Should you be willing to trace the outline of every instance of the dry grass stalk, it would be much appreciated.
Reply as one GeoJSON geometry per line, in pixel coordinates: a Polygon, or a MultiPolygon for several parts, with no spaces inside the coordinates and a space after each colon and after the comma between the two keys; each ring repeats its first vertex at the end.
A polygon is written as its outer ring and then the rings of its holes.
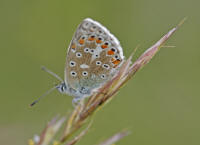
{"type": "MultiPolygon", "coordinates": [[[[94,92],[92,96],[88,97],[88,99],[83,100],[75,107],[73,111],[69,117],[67,122],[62,136],[59,142],[54,143],[54,145],[59,145],[65,143],[73,133],[80,129],[86,122],[86,121],[95,111],[103,106],[110,101],[119,90],[128,80],[134,76],[137,71],[141,69],[144,65],[148,63],[163,45],[169,38],[179,27],[183,22],[184,22],[185,18],[177,27],[173,28],[156,43],[151,47],[144,52],[132,65],[131,61],[134,53],[126,60],[124,62],[121,67],[119,71],[112,80],[109,80],[105,85],[100,88],[95,92],[94,92]]],[[[53,130],[49,128],[54,128],[54,126],[58,126],[57,129],[60,127],[63,122],[62,120],[58,122],[54,121],[47,126],[47,127],[43,132],[40,137],[40,141],[35,145],[48,145],[50,141],[51,141],[53,136],[57,131],[56,129],[53,130]],[[51,131],[47,131],[50,129],[51,131]]],[[[67,145],[72,145],[79,141],[82,136],[87,132],[89,127],[88,127],[77,136],[66,144],[67,145]]],[[[121,136],[120,140],[123,136],[124,135],[121,135],[121,136]]]]}
{"type": "Polygon", "coordinates": [[[118,133],[117,133],[108,139],[98,145],[114,145],[114,143],[115,143],[124,137],[130,134],[129,133],[128,131],[123,131],[118,133]]]}

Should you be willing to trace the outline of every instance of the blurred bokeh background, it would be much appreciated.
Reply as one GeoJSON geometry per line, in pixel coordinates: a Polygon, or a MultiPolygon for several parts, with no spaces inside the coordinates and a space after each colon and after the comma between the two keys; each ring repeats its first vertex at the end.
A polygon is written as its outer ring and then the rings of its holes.
{"type": "Polygon", "coordinates": [[[39,96],[54,85],[58,81],[39,69],[42,64],[63,77],[65,63],[66,51],[73,34],[79,24],[84,18],[89,17],[100,22],[104,25],[119,39],[124,50],[124,54],[128,57],[131,51],[140,43],[140,47],[134,58],[135,59],[169,30],[181,21],[184,17],[188,17],[187,21],[181,27],[170,39],[166,45],[172,45],[176,48],[162,48],[149,64],[136,74],[136,75],[117,95],[115,99],[95,115],[94,122],[88,134],[82,139],[78,145],[89,145],[96,144],[124,128],[128,128],[133,133],[119,142],[117,145],[200,145],[200,127],[200,42],[199,38],[200,34],[200,11],[199,9],[200,1],[196,0],[111,0],[59,0],[55,1],[51,0],[0,0],[0,7],[0,99],[0,144],[9,145],[26,145],[28,140],[34,136],[34,134],[39,134],[49,120],[58,114],[63,115],[68,114],[73,107],[71,103],[72,99],[70,96],[62,95],[55,91],[49,95],[33,108],[29,108],[29,104],[39,96]]]}

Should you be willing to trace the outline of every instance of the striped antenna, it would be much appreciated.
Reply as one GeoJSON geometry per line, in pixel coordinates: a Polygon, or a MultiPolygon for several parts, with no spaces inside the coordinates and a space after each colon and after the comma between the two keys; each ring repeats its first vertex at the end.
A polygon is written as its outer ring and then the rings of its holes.
{"type": "Polygon", "coordinates": [[[43,98],[46,96],[58,87],[60,85],[58,85],[52,88],[46,92],[36,100],[31,103],[30,106],[31,107],[35,105],[37,103],[43,98]]]}

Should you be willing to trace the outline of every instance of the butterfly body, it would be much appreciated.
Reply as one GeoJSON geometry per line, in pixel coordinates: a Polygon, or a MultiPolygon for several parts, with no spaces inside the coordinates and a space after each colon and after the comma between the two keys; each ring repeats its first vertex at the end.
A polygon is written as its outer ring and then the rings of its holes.
{"type": "Polygon", "coordinates": [[[80,99],[91,95],[93,91],[94,91],[100,87],[114,76],[119,69],[124,59],[123,52],[119,42],[106,28],[99,23],[91,19],[87,18],[79,25],[72,39],[67,52],[65,74],[65,82],[58,86],[58,90],[63,93],[66,93],[70,95],[75,97],[75,102],[80,99]]]}

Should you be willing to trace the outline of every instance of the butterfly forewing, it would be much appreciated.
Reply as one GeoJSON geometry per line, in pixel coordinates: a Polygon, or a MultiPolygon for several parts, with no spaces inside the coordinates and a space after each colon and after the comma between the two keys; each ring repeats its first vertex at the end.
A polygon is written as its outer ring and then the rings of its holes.
{"type": "Polygon", "coordinates": [[[67,54],[66,66],[65,73],[65,81],[68,87],[76,91],[80,92],[79,95],[85,94],[88,95],[90,94],[92,90],[99,87],[108,80],[113,77],[116,72],[120,66],[124,58],[122,49],[119,42],[107,29],[97,22],[90,19],[85,19],[79,26],[76,31],[69,46],[67,54]]]}

